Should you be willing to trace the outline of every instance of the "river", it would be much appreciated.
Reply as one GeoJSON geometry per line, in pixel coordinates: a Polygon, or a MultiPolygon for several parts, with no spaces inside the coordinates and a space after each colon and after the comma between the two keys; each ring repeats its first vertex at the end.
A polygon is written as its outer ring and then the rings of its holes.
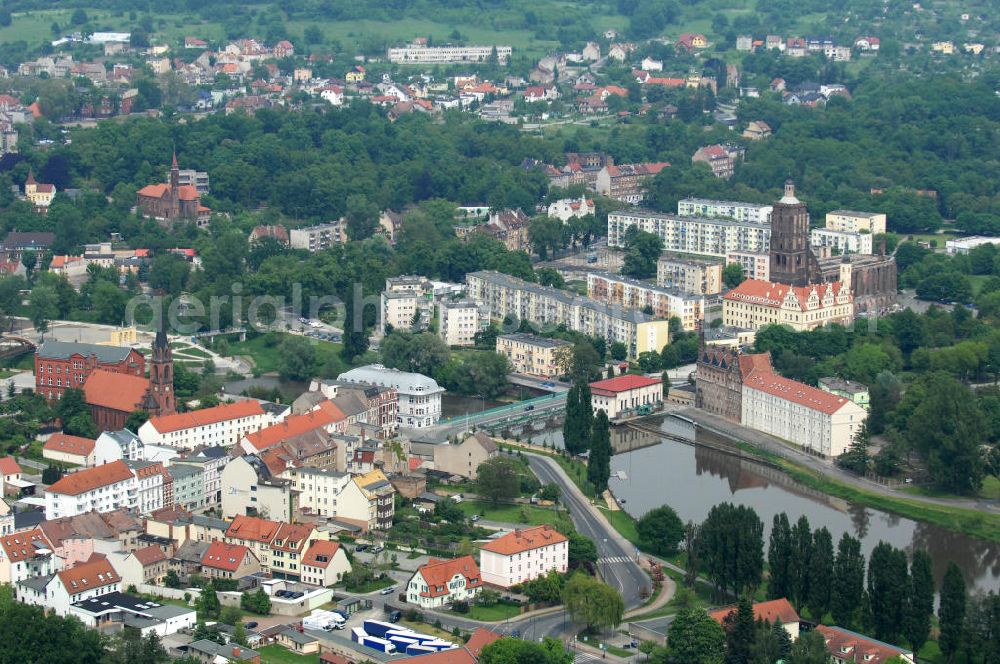
{"type": "MultiPolygon", "coordinates": [[[[821,494],[797,483],[784,474],[767,466],[704,447],[661,439],[652,434],[617,426],[613,431],[613,444],[617,454],[612,458],[610,488],[623,503],[623,508],[637,519],[649,510],[664,504],[670,505],[684,521],[703,522],[712,506],[725,501],[753,507],[765,524],[765,550],[774,515],[784,511],[793,523],[804,514],[814,529],[824,525],[832,533],[835,544],[846,531],[861,540],[866,557],[881,539],[909,551],[919,547],[928,550],[934,561],[934,571],[939,584],[949,561],[954,560],[963,572],[969,588],[982,591],[1000,590],[1000,545],[821,494]],[[615,476],[618,471],[624,472],[624,480],[615,476]]],[[[661,430],[676,436],[725,444],[725,440],[670,416],[662,420],[661,430]]],[[[533,441],[561,445],[561,432],[533,433],[533,441]]]]}

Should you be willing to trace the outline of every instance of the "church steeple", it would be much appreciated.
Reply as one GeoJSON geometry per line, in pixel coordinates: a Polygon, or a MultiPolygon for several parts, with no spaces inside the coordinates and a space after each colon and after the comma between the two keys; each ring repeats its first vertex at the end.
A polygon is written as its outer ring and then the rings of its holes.
{"type": "Polygon", "coordinates": [[[172,352],[166,332],[164,318],[161,314],[159,318],[157,332],[152,348],[152,360],[150,366],[150,385],[151,395],[156,405],[157,415],[171,414],[175,412],[175,400],[173,388],[173,373],[172,352]]]}

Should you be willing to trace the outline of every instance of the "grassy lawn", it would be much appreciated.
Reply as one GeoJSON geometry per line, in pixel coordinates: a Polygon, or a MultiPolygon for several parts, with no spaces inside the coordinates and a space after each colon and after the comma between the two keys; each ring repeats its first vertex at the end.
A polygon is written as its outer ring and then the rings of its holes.
{"type": "Polygon", "coordinates": [[[421,633],[445,640],[455,643],[462,643],[462,640],[454,636],[448,631],[434,627],[432,624],[416,621],[411,621],[404,618],[397,623],[400,625],[421,633]]]}
{"type": "Polygon", "coordinates": [[[930,243],[933,248],[944,249],[946,245],[946,241],[955,239],[958,235],[954,233],[949,233],[935,234],[920,234],[904,235],[904,237],[911,237],[916,242],[925,242],[930,243]]]}
{"type": "Polygon", "coordinates": [[[556,510],[530,505],[515,505],[503,504],[495,506],[488,502],[468,500],[458,504],[459,508],[468,516],[479,514],[486,520],[517,524],[524,523],[528,525],[534,525],[551,524],[560,519],[565,513],[560,510],[556,510]],[[526,517],[527,521],[522,520],[522,516],[526,517]]]}
{"type": "MultiPolygon", "coordinates": [[[[279,366],[281,341],[286,335],[282,333],[270,333],[255,337],[244,342],[229,343],[229,351],[231,355],[243,355],[251,357],[261,373],[277,372],[279,366]]],[[[341,359],[339,355],[343,345],[324,341],[309,339],[315,349],[315,366],[328,365],[335,374],[347,371],[351,367],[341,359]]]]}
{"type": "Polygon", "coordinates": [[[973,296],[978,296],[987,280],[991,278],[992,275],[969,275],[968,277],[971,285],[973,296]]]}
{"type": "Polygon", "coordinates": [[[15,358],[10,358],[0,362],[0,367],[16,370],[34,370],[34,353],[27,353],[15,358]]]}
{"type": "Polygon", "coordinates": [[[182,346],[175,349],[176,355],[195,357],[205,359],[207,359],[211,356],[206,352],[198,348],[191,346],[182,346]]]}
{"type": "Polygon", "coordinates": [[[315,664],[318,659],[318,655],[314,654],[306,655],[301,655],[293,652],[280,645],[274,644],[257,649],[261,656],[261,660],[262,664],[315,664]]]}
{"type": "Polygon", "coordinates": [[[613,511],[605,508],[601,508],[601,512],[608,520],[612,527],[630,542],[638,547],[639,541],[635,519],[624,511],[613,511]]]}
{"type": "Polygon", "coordinates": [[[501,602],[489,607],[475,604],[469,607],[468,613],[464,614],[458,614],[473,620],[492,622],[497,622],[502,621],[520,614],[520,606],[501,602]]]}
{"type": "Polygon", "coordinates": [[[386,577],[379,579],[374,579],[358,587],[347,588],[341,584],[340,585],[351,592],[361,594],[372,592],[391,586],[395,585],[396,581],[387,575],[386,577]]]}

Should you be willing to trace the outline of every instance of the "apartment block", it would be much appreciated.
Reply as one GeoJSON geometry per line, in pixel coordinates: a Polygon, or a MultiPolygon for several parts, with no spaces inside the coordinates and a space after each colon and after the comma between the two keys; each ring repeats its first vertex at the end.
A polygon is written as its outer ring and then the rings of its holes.
{"type": "Polygon", "coordinates": [[[770,255],[766,252],[748,252],[735,251],[731,252],[727,252],[725,261],[727,265],[735,263],[740,264],[743,268],[744,276],[749,279],[764,281],[770,281],[770,255]]]}
{"type": "Polygon", "coordinates": [[[470,300],[459,300],[461,301],[440,302],[437,309],[438,313],[438,333],[448,346],[472,346],[475,342],[475,335],[489,326],[489,309],[470,300]]]}
{"type": "Polygon", "coordinates": [[[687,217],[642,210],[622,210],[608,214],[608,247],[623,247],[626,232],[633,227],[657,235],[664,242],[664,251],[698,255],[725,257],[730,252],[738,251],[743,252],[765,253],[769,250],[771,233],[770,224],[701,217],[687,217]]]}
{"type": "Polygon", "coordinates": [[[414,43],[406,46],[386,49],[389,62],[396,64],[440,64],[463,63],[487,63],[495,53],[497,63],[503,65],[508,62],[512,52],[512,46],[452,46],[430,47],[424,44],[414,43]]]}
{"type": "Polygon", "coordinates": [[[680,318],[684,331],[694,331],[698,329],[704,317],[704,296],[661,287],[637,280],[604,272],[592,272],[587,274],[587,288],[588,296],[598,301],[635,310],[652,310],[653,318],[665,320],[675,317],[680,318]]]}
{"type": "Polygon", "coordinates": [[[827,248],[833,253],[841,255],[848,254],[873,254],[873,235],[866,232],[855,232],[841,231],[824,228],[819,228],[810,230],[810,246],[827,248]]]}
{"type": "Polygon", "coordinates": [[[289,234],[289,241],[292,249],[305,249],[311,252],[316,252],[328,249],[337,244],[342,244],[347,241],[346,226],[346,221],[342,219],[324,224],[298,229],[290,229],[289,234]]]}
{"type": "Polygon", "coordinates": [[[572,346],[570,342],[558,339],[552,339],[524,333],[507,334],[498,336],[496,344],[496,352],[507,357],[516,373],[549,378],[558,376],[561,370],[557,363],[558,349],[572,346]]]}
{"type": "Polygon", "coordinates": [[[732,219],[738,221],[747,221],[757,223],[769,223],[773,209],[771,205],[758,204],[735,201],[728,201],[694,198],[687,198],[678,201],[677,214],[681,216],[697,216],[732,219]]]}
{"type": "Polygon", "coordinates": [[[887,226],[887,217],[883,213],[843,210],[836,210],[827,213],[825,219],[827,229],[848,232],[865,232],[873,234],[885,234],[887,226]]]}
{"type": "Polygon", "coordinates": [[[562,290],[537,285],[518,278],[492,271],[479,271],[466,274],[469,295],[476,301],[487,305],[495,318],[502,319],[508,316],[540,326],[565,326],[569,329],[591,336],[602,337],[609,343],[620,342],[626,345],[629,358],[637,358],[640,353],[647,351],[660,351],[669,341],[669,322],[623,306],[610,304],[562,290]]]}
{"type": "Polygon", "coordinates": [[[699,295],[713,295],[719,293],[723,286],[722,276],[723,272],[723,264],[719,262],[691,259],[668,255],[664,255],[659,260],[657,266],[657,285],[665,288],[678,290],[684,293],[699,295]]]}
{"type": "Polygon", "coordinates": [[[385,288],[380,298],[381,328],[384,334],[389,328],[401,330],[423,330],[427,328],[432,315],[433,299],[433,287],[429,280],[423,277],[411,275],[387,278],[385,288]]]}

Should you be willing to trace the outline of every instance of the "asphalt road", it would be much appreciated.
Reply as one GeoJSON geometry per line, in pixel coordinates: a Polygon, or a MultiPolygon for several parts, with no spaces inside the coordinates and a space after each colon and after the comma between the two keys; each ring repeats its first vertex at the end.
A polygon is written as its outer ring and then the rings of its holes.
{"type": "Polygon", "coordinates": [[[578,531],[595,543],[598,554],[597,568],[604,581],[618,590],[624,599],[626,610],[639,606],[643,602],[642,591],[651,592],[650,579],[636,561],[636,550],[630,543],[619,535],[596,510],[573,482],[553,460],[529,453],[525,455],[532,470],[542,483],[557,483],[562,489],[561,501],[570,511],[571,517],[578,531]]]}

